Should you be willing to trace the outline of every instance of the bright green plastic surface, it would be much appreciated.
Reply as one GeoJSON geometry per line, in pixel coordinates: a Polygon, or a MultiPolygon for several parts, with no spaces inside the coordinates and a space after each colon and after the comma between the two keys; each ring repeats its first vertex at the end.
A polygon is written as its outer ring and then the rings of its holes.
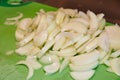
{"type": "MultiPolygon", "coordinates": [[[[26,58],[24,56],[20,56],[14,53],[15,54],[9,55],[9,56],[5,54],[6,52],[10,50],[14,50],[16,47],[15,43],[15,39],[14,35],[16,27],[12,25],[13,26],[4,25],[5,19],[9,17],[13,17],[18,15],[18,12],[22,12],[24,15],[24,17],[33,17],[35,16],[37,11],[38,11],[42,8],[46,10],[47,11],[52,10],[56,10],[56,8],[55,8],[41,4],[33,2],[29,2],[31,3],[27,3],[21,6],[9,6],[11,5],[5,6],[0,6],[0,80],[25,80],[28,72],[27,66],[26,68],[24,65],[16,65],[16,61],[17,63],[20,59],[21,60],[26,58]]],[[[60,73],[58,72],[54,74],[50,75],[45,75],[43,69],[41,69],[35,70],[33,77],[29,80],[74,80],[70,77],[69,72],[69,67],[67,67],[64,71],[60,73]]],[[[115,75],[116,74],[108,72],[106,71],[106,67],[105,65],[101,65],[96,68],[96,72],[95,75],[89,80],[120,80],[120,77],[115,75]]]]}

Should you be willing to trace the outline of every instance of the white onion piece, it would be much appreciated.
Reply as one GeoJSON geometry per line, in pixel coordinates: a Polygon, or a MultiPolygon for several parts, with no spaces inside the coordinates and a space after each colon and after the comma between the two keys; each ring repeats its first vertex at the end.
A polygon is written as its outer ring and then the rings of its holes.
{"type": "Polygon", "coordinates": [[[84,50],[86,46],[92,42],[95,38],[94,37],[90,39],[80,47],[77,49],[77,52],[80,53],[84,53],[84,50]]]}
{"type": "Polygon", "coordinates": [[[81,18],[86,19],[84,20],[89,21],[89,19],[88,14],[87,16],[84,12],[80,11],[78,12],[80,13],[78,13],[80,17],[81,18]]]}
{"type": "Polygon", "coordinates": [[[70,61],[71,60],[67,57],[65,58],[64,58],[63,62],[62,62],[60,67],[59,72],[62,72],[68,65],[70,61]]]}
{"type": "Polygon", "coordinates": [[[110,52],[108,52],[103,59],[99,61],[99,65],[100,64],[106,63],[104,62],[109,59],[110,55],[110,52]]]}
{"type": "Polygon", "coordinates": [[[42,66],[38,61],[37,63],[36,56],[27,56],[26,61],[26,63],[29,63],[32,67],[34,69],[38,69],[42,67],[42,66]]]}
{"type": "Polygon", "coordinates": [[[15,37],[17,41],[22,41],[20,40],[24,39],[25,34],[23,30],[22,32],[22,30],[17,28],[16,32],[15,33],[15,37]]]}
{"type": "Polygon", "coordinates": [[[49,34],[57,27],[57,23],[54,21],[53,20],[50,24],[50,26],[49,24],[47,30],[49,34]]]}
{"type": "Polygon", "coordinates": [[[71,58],[71,62],[74,64],[78,65],[82,65],[89,64],[98,60],[100,53],[96,50],[92,51],[92,52],[79,55],[72,57],[71,58]]]}
{"type": "Polygon", "coordinates": [[[118,75],[119,77],[120,75],[120,58],[113,58],[115,59],[111,59],[110,62],[110,67],[114,73],[118,75]]]}
{"type": "Polygon", "coordinates": [[[85,48],[84,51],[86,52],[90,52],[96,48],[97,46],[98,48],[98,38],[96,38],[88,44],[85,48]]]}
{"type": "Polygon", "coordinates": [[[109,72],[113,72],[111,68],[109,68],[105,69],[109,72]]]}
{"type": "Polygon", "coordinates": [[[101,49],[103,49],[103,51],[108,52],[109,50],[109,41],[108,36],[106,32],[102,32],[98,38],[98,44],[101,49]]]}
{"type": "Polygon", "coordinates": [[[19,13],[19,16],[10,18],[5,19],[7,20],[18,20],[22,18],[23,17],[23,13],[19,13]]]}
{"type": "Polygon", "coordinates": [[[74,46],[76,47],[74,48],[78,48],[90,39],[90,35],[85,35],[87,36],[84,36],[80,39],[79,40],[74,46]]]}
{"type": "Polygon", "coordinates": [[[47,12],[46,16],[47,14],[47,17],[48,27],[52,24],[50,23],[54,23],[55,22],[54,17],[55,19],[55,13],[51,11],[52,12],[47,12]]]}
{"type": "Polygon", "coordinates": [[[116,58],[116,57],[120,56],[120,50],[116,50],[118,51],[113,52],[110,57],[112,57],[116,58]]]}
{"type": "Polygon", "coordinates": [[[48,40],[45,45],[41,50],[38,55],[39,58],[41,58],[46,52],[48,50],[52,47],[55,42],[54,39],[50,40],[51,41],[48,40]]]}
{"type": "Polygon", "coordinates": [[[46,29],[47,27],[47,18],[45,14],[41,13],[41,18],[39,19],[41,19],[36,30],[36,33],[42,32],[41,31],[46,29]]]}
{"type": "Polygon", "coordinates": [[[50,64],[55,62],[55,61],[59,62],[58,57],[55,55],[51,54],[48,54],[44,55],[44,56],[40,58],[40,61],[45,64],[50,64]]]}
{"type": "Polygon", "coordinates": [[[18,43],[19,46],[23,46],[32,40],[35,34],[35,32],[31,32],[33,33],[28,34],[25,38],[18,43]]]}
{"type": "Polygon", "coordinates": [[[32,42],[30,42],[25,45],[16,49],[15,52],[21,55],[29,55],[31,51],[34,47],[34,46],[32,42]]]}
{"type": "Polygon", "coordinates": [[[100,53],[99,59],[100,61],[106,56],[108,52],[105,51],[101,49],[97,49],[100,53]]]}
{"type": "Polygon", "coordinates": [[[57,34],[59,34],[60,30],[60,29],[61,28],[57,27],[49,34],[48,39],[49,40],[50,40],[54,39],[57,34]]]}
{"type": "Polygon", "coordinates": [[[65,9],[61,8],[58,10],[63,12],[68,16],[74,17],[76,15],[77,11],[77,9],[65,9]]]}
{"type": "Polygon", "coordinates": [[[59,54],[58,52],[59,57],[60,56],[65,57],[69,57],[75,55],[76,53],[75,47],[71,46],[64,49],[61,49],[59,54]]]}
{"type": "Polygon", "coordinates": [[[40,34],[35,34],[35,35],[33,39],[34,44],[40,47],[41,48],[47,40],[48,34],[49,33],[45,30],[39,33],[40,34]]]}
{"type": "Polygon", "coordinates": [[[104,15],[103,13],[99,13],[101,14],[97,14],[97,17],[99,21],[102,19],[103,19],[104,15]]]}
{"type": "Polygon", "coordinates": [[[21,20],[17,23],[17,27],[23,30],[27,30],[30,25],[31,25],[32,19],[30,18],[26,18],[21,20]]]}
{"type": "Polygon", "coordinates": [[[110,66],[110,62],[111,61],[107,60],[105,61],[104,62],[104,63],[106,66],[110,66]]]}
{"type": "Polygon", "coordinates": [[[37,28],[39,24],[41,19],[41,15],[38,14],[35,18],[32,19],[32,23],[30,27],[32,29],[33,29],[37,28]]]}
{"type": "Polygon", "coordinates": [[[26,79],[28,80],[33,76],[34,70],[34,69],[38,69],[41,68],[41,64],[37,62],[36,61],[33,57],[26,57],[28,58],[24,61],[25,60],[21,61],[20,61],[16,64],[23,64],[27,66],[29,70],[27,71],[29,71],[28,74],[28,75],[26,79]]]}
{"type": "Polygon", "coordinates": [[[38,54],[40,52],[40,48],[38,47],[33,47],[29,53],[29,55],[33,56],[38,54]]]}
{"type": "Polygon", "coordinates": [[[75,43],[79,40],[83,38],[83,34],[81,34],[76,37],[70,40],[63,45],[62,49],[63,49],[74,44],[75,43]]]}
{"type": "Polygon", "coordinates": [[[61,49],[64,44],[66,40],[66,39],[67,38],[64,37],[60,38],[58,41],[57,39],[53,47],[53,50],[57,50],[61,49]]]}
{"type": "Polygon", "coordinates": [[[88,70],[90,71],[77,72],[70,72],[71,77],[75,80],[88,80],[94,75],[95,71],[93,70],[88,70]]]}
{"type": "Polygon", "coordinates": [[[17,23],[17,19],[16,21],[5,21],[4,24],[7,25],[13,25],[17,23]]]}
{"type": "Polygon", "coordinates": [[[58,11],[56,17],[56,22],[57,24],[61,24],[62,23],[65,16],[65,13],[61,11],[58,11]]]}
{"type": "Polygon", "coordinates": [[[107,26],[109,27],[105,27],[105,31],[107,32],[110,44],[110,48],[116,50],[120,50],[120,35],[119,37],[120,33],[120,27],[116,26],[107,26]]]}
{"type": "Polygon", "coordinates": [[[89,11],[88,9],[87,14],[90,18],[90,28],[89,31],[90,29],[90,34],[95,32],[98,28],[98,19],[96,15],[91,11],[89,11]]]}
{"type": "Polygon", "coordinates": [[[97,37],[100,33],[101,35],[102,30],[98,30],[91,36],[93,37],[97,37]]]}
{"type": "Polygon", "coordinates": [[[14,53],[16,51],[12,50],[10,50],[5,53],[6,55],[10,55],[14,53]]]}
{"type": "Polygon", "coordinates": [[[46,74],[51,74],[57,72],[59,70],[60,64],[59,62],[55,62],[51,64],[44,67],[43,69],[45,70],[46,74]]]}
{"type": "Polygon", "coordinates": [[[69,20],[71,21],[69,22],[75,22],[73,21],[78,22],[79,22],[85,25],[85,27],[88,27],[89,23],[88,21],[82,18],[74,18],[69,20]]]}
{"type": "Polygon", "coordinates": [[[72,39],[76,37],[77,36],[79,35],[77,33],[69,32],[63,32],[59,33],[58,35],[56,35],[55,39],[57,42],[60,38],[64,37],[70,39],[72,39]]]}
{"type": "Polygon", "coordinates": [[[30,64],[25,62],[26,61],[21,61],[16,64],[23,64],[27,66],[28,68],[28,74],[26,80],[28,80],[33,76],[34,70],[30,64]]]}
{"type": "Polygon", "coordinates": [[[62,27],[61,31],[72,31],[76,32],[80,34],[85,34],[87,32],[87,28],[85,27],[86,26],[81,23],[77,22],[70,22],[65,25],[63,26],[65,27],[62,27]],[[73,26],[74,26],[74,27],[73,28],[73,26]]]}
{"type": "Polygon", "coordinates": [[[106,22],[106,20],[105,19],[101,19],[99,22],[98,26],[100,27],[97,29],[101,30],[104,30],[106,22]]]}
{"type": "Polygon", "coordinates": [[[74,71],[86,71],[91,70],[97,67],[98,65],[98,61],[96,61],[85,65],[81,65],[77,64],[78,65],[74,64],[69,64],[71,70],[74,71]]]}

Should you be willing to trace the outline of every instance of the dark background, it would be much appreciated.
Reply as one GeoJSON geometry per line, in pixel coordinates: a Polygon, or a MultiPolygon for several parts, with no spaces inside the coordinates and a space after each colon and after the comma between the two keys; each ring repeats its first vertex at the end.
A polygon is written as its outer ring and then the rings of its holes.
{"type": "MultiPolygon", "coordinates": [[[[106,18],[108,22],[111,22],[120,24],[120,0],[33,0],[31,1],[35,1],[45,4],[55,7],[60,8],[60,7],[69,8],[81,10],[85,12],[88,10],[90,10],[96,13],[96,14],[99,13],[103,13],[105,14],[105,18],[106,18]]],[[[23,0],[26,1],[30,1],[28,0],[23,0]]]]}

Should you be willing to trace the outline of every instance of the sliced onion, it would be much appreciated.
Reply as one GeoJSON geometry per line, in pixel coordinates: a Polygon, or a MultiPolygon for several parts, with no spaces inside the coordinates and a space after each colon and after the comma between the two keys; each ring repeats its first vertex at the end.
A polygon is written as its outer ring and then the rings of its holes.
{"type": "Polygon", "coordinates": [[[104,15],[103,13],[99,13],[101,14],[97,14],[97,16],[98,20],[99,20],[103,19],[104,15]]]}
{"type": "Polygon", "coordinates": [[[120,56],[120,50],[118,50],[114,52],[111,54],[111,57],[117,58],[116,57],[120,56]]]}
{"type": "Polygon", "coordinates": [[[80,53],[84,53],[84,50],[86,46],[92,42],[95,38],[94,37],[90,39],[80,47],[77,49],[77,52],[80,53]]]}
{"type": "Polygon", "coordinates": [[[25,45],[16,49],[15,52],[21,55],[30,55],[31,50],[34,48],[33,42],[30,42],[25,45]]]}
{"type": "Polygon", "coordinates": [[[110,66],[113,72],[119,76],[120,76],[120,58],[114,58],[116,59],[111,59],[110,62],[110,66]]]}
{"type": "Polygon", "coordinates": [[[48,33],[46,30],[43,31],[38,34],[35,34],[34,39],[33,37],[33,41],[35,45],[41,47],[39,48],[43,47],[43,46],[46,42],[47,41],[48,33]]]}
{"type": "Polygon", "coordinates": [[[100,49],[96,49],[100,52],[99,60],[101,61],[104,57],[105,59],[105,55],[106,56],[108,52],[105,51],[99,48],[100,49]]]}
{"type": "Polygon", "coordinates": [[[19,41],[23,40],[25,36],[25,32],[22,30],[18,28],[17,28],[15,33],[15,37],[17,41],[19,41]]]}
{"type": "Polygon", "coordinates": [[[77,64],[79,65],[73,64],[69,64],[71,70],[74,71],[86,71],[91,70],[97,67],[99,63],[97,62],[99,61],[96,61],[85,65],[81,65],[77,64]]]}
{"type": "Polygon", "coordinates": [[[57,34],[59,34],[60,30],[60,29],[61,28],[57,27],[49,34],[48,39],[49,40],[50,40],[54,39],[57,34]]]}
{"type": "Polygon", "coordinates": [[[66,9],[60,8],[59,11],[63,11],[66,15],[73,17],[76,15],[77,11],[77,9],[66,9]]]}
{"type": "Polygon", "coordinates": [[[65,16],[65,13],[62,11],[58,11],[56,17],[56,22],[57,24],[61,24],[62,23],[65,16]]]}
{"type": "Polygon", "coordinates": [[[110,56],[110,52],[108,52],[106,56],[105,54],[105,57],[101,60],[98,62],[101,64],[105,63],[105,61],[109,59],[110,56]]]}
{"type": "Polygon", "coordinates": [[[72,57],[71,58],[71,62],[74,64],[78,65],[82,65],[89,64],[98,60],[100,53],[96,50],[92,51],[91,53],[87,53],[79,55],[72,57]]]}
{"type": "Polygon", "coordinates": [[[84,12],[80,11],[78,12],[80,13],[78,13],[80,17],[81,18],[86,19],[84,20],[89,21],[89,19],[88,14],[87,16],[84,12]]]}
{"type": "Polygon", "coordinates": [[[88,21],[82,18],[74,18],[69,20],[72,22],[79,22],[85,25],[85,27],[88,27],[89,23],[88,21]]]}
{"type": "Polygon", "coordinates": [[[57,50],[61,49],[66,41],[66,39],[66,38],[64,37],[60,38],[58,41],[57,39],[53,47],[53,50],[57,50]]]}
{"type": "Polygon", "coordinates": [[[23,30],[26,30],[30,27],[32,20],[31,18],[26,18],[21,20],[17,23],[17,27],[23,30]]]}
{"type": "Polygon", "coordinates": [[[73,31],[81,34],[85,34],[87,32],[87,28],[85,27],[86,26],[81,23],[77,22],[70,22],[65,25],[63,26],[65,27],[62,27],[61,31],[73,31]],[[73,26],[74,26],[74,27],[73,28],[73,26]]]}
{"type": "Polygon", "coordinates": [[[96,15],[91,11],[90,12],[88,9],[87,14],[90,18],[90,34],[95,32],[98,28],[98,19],[96,15]]]}
{"type": "Polygon", "coordinates": [[[44,67],[44,71],[45,69],[46,74],[51,74],[57,72],[59,70],[60,64],[59,62],[55,62],[51,64],[44,67]]]}
{"type": "Polygon", "coordinates": [[[52,21],[48,27],[47,30],[50,35],[51,31],[52,33],[53,31],[57,26],[57,23],[54,21],[52,21]]]}
{"type": "Polygon", "coordinates": [[[109,27],[105,27],[105,31],[107,32],[110,44],[110,48],[116,50],[120,50],[120,40],[119,42],[120,38],[120,35],[119,37],[120,31],[120,27],[116,26],[107,26],[109,27]]]}
{"type": "Polygon", "coordinates": [[[86,35],[88,36],[83,36],[82,38],[78,40],[76,44],[74,45],[76,49],[78,48],[90,39],[90,35],[86,35]]]}
{"type": "Polygon", "coordinates": [[[95,71],[93,70],[88,70],[90,71],[78,72],[70,72],[71,77],[75,80],[88,80],[94,75],[95,71]]]}
{"type": "Polygon", "coordinates": [[[61,48],[63,49],[67,47],[72,45],[78,41],[83,38],[83,34],[81,34],[79,35],[65,43],[63,47],[61,48]]]}
{"type": "Polygon", "coordinates": [[[106,32],[102,32],[99,37],[98,40],[98,44],[101,49],[103,49],[103,51],[108,52],[109,50],[109,41],[108,36],[106,32]]]}
{"type": "Polygon", "coordinates": [[[59,54],[58,52],[59,57],[60,56],[65,57],[69,57],[75,55],[76,53],[75,47],[71,46],[64,49],[61,49],[59,54]]]}
{"type": "Polygon", "coordinates": [[[37,34],[43,30],[45,30],[47,27],[47,23],[48,25],[47,20],[47,16],[45,14],[41,13],[41,18],[39,19],[41,19],[36,30],[36,32],[37,34]]]}
{"type": "Polygon", "coordinates": [[[90,52],[96,48],[97,46],[98,48],[98,38],[96,38],[88,44],[85,48],[84,51],[86,52],[90,52]]]}
{"type": "Polygon", "coordinates": [[[59,72],[62,72],[68,65],[70,61],[71,60],[67,57],[65,58],[64,58],[63,62],[62,62],[60,67],[59,72]]]}
{"type": "Polygon", "coordinates": [[[24,38],[24,39],[19,42],[18,43],[19,46],[23,46],[32,40],[35,34],[35,32],[33,32],[31,33],[24,38]]]}
{"type": "Polygon", "coordinates": [[[23,17],[23,13],[19,13],[19,16],[10,18],[7,18],[7,20],[18,20],[22,18],[23,17]]]}
{"type": "Polygon", "coordinates": [[[58,57],[54,54],[48,54],[44,55],[44,56],[40,58],[40,61],[45,64],[50,64],[55,62],[55,61],[59,62],[59,61],[58,57]]]}
{"type": "Polygon", "coordinates": [[[28,74],[27,78],[25,79],[29,80],[33,75],[34,71],[34,69],[38,69],[42,67],[41,66],[38,62],[35,61],[33,57],[26,57],[28,58],[24,61],[25,60],[21,61],[20,61],[16,64],[23,64],[27,66],[29,70],[27,71],[29,71],[28,74]]]}

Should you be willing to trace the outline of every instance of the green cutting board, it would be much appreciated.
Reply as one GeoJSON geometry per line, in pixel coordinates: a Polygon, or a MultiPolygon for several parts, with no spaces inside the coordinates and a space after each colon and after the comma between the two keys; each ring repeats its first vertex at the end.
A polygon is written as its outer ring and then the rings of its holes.
{"type": "MultiPolygon", "coordinates": [[[[9,56],[5,54],[6,52],[10,50],[14,50],[16,47],[15,42],[15,38],[14,34],[15,32],[16,26],[12,25],[13,26],[4,25],[5,20],[9,17],[13,17],[18,15],[18,12],[22,12],[24,15],[24,17],[34,17],[36,14],[41,8],[47,10],[45,11],[55,10],[57,9],[46,5],[45,5],[38,3],[32,2],[28,2],[30,3],[25,3],[22,5],[14,6],[6,5],[6,4],[2,6],[0,4],[0,80],[25,80],[28,72],[27,66],[26,68],[24,65],[16,65],[16,61],[17,62],[21,60],[25,59],[25,56],[20,56],[14,53],[15,54],[9,55],[9,56]]],[[[35,70],[33,77],[29,80],[74,80],[70,77],[69,72],[69,67],[67,67],[62,73],[57,72],[51,75],[45,75],[43,69],[35,70]]],[[[105,65],[101,65],[96,68],[96,72],[95,75],[89,80],[120,80],[120,77],[112,73],[106,71],[106,67],[105,65]]]]}

